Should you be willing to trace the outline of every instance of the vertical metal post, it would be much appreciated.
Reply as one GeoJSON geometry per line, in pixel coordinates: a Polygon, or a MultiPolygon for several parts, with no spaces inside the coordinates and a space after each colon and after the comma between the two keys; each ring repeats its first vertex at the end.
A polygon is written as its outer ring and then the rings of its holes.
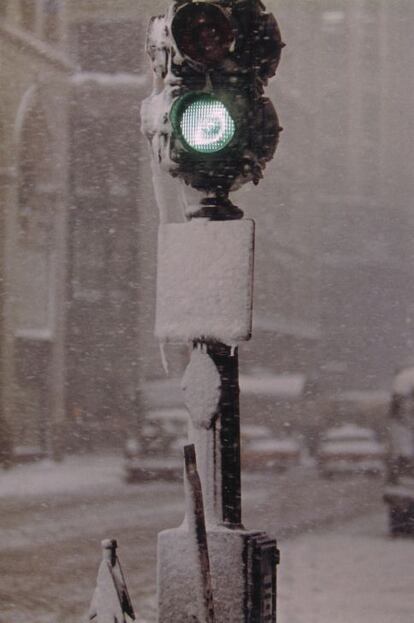
{"type": "Polygon", "coordinates": [[[191,444],[184,447],[185,461],[186,489],[187,507],[187,518],[194,540],[194,551],[197,552],[195,564],[199,576],[197,589],[199,594],[200,610],[199,614],[203,623],[215,623],[214,604],[213,598],[207,535],[205,520],[202,489],[197,467],[195,449],[194,445],[191,444]]]}
{"type": "Polygon", "coordinates": [[[220,473],[215,476],[220,479],[221,484],[222,520],[223,524],[230,528],[240,528],[242,524],[241,505],[241,476],[240,453],[240,421],[239,398],[238,363],[238,350],[221,343],[209,343],[207,347],[207,352],[217,367],[221,381],[221,395],[218,410],[218,418],[215,425],[220,430],[218,435],[220,459],[218,467],[220,473]]]}

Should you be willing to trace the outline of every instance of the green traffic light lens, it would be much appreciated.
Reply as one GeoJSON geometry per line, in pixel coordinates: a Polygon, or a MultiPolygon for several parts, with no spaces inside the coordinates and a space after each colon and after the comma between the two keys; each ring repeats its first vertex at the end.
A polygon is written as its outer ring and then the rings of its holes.
{"type": "Polygon", "coordinates": [[[228,145],[234,137],[236,129],[235,123],[227,108],[221,100],[205,94],[203,94],[197,97],[193,97],[184,103],[180,108],[177,121],[180,133],[187,145],[196,152],[207,154],[212,154],[220,151],[228,145]]]}

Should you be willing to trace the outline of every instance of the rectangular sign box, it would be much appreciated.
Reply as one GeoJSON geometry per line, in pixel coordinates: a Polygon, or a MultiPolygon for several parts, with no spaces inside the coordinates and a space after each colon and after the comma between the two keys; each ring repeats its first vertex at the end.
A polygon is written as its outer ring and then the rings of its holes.
{"type": "Polygon", "coordinates": [[[162,224],[159,229],[155,335],[162,341],[186,342],[196,340],[236,343],[251,338],[254,246],[254,222],[249,219],[229,221],[209,221],[205,219],[195,219],[187,223],[162,224]]]}

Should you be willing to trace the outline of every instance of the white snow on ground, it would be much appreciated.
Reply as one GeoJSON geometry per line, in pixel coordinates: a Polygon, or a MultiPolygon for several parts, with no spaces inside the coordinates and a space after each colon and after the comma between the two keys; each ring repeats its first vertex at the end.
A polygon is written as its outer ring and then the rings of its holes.
{"type": "Polygon", "coordinates": [[[8,471],[0,471],[0,496],[14,496],[45,495],[63,493],[79,493],[91,487],[107,486],[112,483],[119,487],[122,471],[122,456],[94,456],[75,456],[67,457],[62,463],[55,463],[49,460],[43,460],[36,463],[17,466],[8,471]]]}
{"type": "Polygon", "coordinates": [[[392,539],[386,535],[385,514],[367,516],[348,523],[341,527],[315,534],[307,534],[280,544],[282,559],[279,570],[278,623],[409,623],[414,620],[414,539],[392,539]]]}
{"type": "MultiPolygon", "coordinates": [[[[278,596],[277,605],[278,623],[413,623],[414,616],[414,539],[392,539],[386,535],[385,514],[365,516],[329,530],[324,529],[316,533],[309,533],[279,543],[282,558],[278,571],[278,596]]],[[[153,620],[138,619],[136,623],[154,623],[153,620]]],[[[155,598],[152,606],[155,612],[155,598]]]]}
{"type": "MultiPolygon", "coordinates": [[[[281,541],[279,545],[282,559],[278,571],[278,623],[414,623],[414,539],[392,539],[387,535],[385,511],[380,513],[368,515],[342,524],[331,529],[326,528],[281,541]]],[[[95,457],[70,457],[60,464],[43,461],[37,464],[16,467],[6,472],[0,470],[0,497],[78,492],[87,488],[110,484],[119,487],[122,457],[95,457]]],[[[137,600],[137,611],[155,612],[155,596],[137,600]]],[[[144,615],[136,623],[154,623],[154,618],[144,615]]],[[[52,622],[52,618],[45,617],[44,622],[52,622]]],[[[274,530],[277,536],[277,525],[274,530]]]]}

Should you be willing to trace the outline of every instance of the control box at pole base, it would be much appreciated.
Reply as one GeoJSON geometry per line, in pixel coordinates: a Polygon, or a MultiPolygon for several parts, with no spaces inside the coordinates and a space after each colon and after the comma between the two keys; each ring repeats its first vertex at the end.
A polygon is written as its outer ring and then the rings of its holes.
{"type": "Polygon", "coordinates": [[[248,612],[249,612],[248,623],[276,623],[276,566],[279,562],[279,551],[277,548],[275,540],[271,539],[265,534],[261,533],[262,534],[250,536],[247,543],[248,553],[248,562],[247,566],[248,580],[248,593],[249,597],[248,612]]]}
{"type": "MultiPolygon", "coordinates": [[[[207,531],[210,560],[212,585],[215,609],[215,623],[276,623],[276,567],[279,560],[279,553],[275,542],[262,532],[216,528],[207,531]]],[[[158,623],[194,623],[199,621],[198,612],[196,577],[192,562],[194,558],[191,551],[192,541],[185,526],[159,533],[158,540],[157,569],[158,601],[158,623]]]]}

